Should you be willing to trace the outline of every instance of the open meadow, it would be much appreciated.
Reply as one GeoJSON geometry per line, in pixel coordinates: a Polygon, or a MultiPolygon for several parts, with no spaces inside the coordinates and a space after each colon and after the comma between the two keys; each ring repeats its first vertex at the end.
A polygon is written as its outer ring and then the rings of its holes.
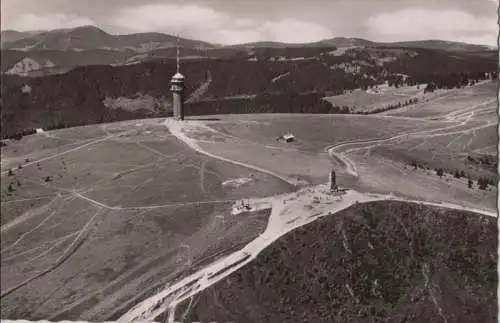
{"type": "MultiPolygon", "coordinates": [[[[431,102],[419,114],[423,117],[376,115],[363,116],[359,115],[233,115],[217,116],[218,120],[202,121],[187,121],[185,133],[189,137],[199,141],[199,146],[208,152],[222,157],[269,170],[281,176],[311,184],[326,183],[329,169],[334,168],[340,185],[364,191],[383,193],[399,193],[406,196],[449,202],[456,201],[469,206],[479,206],[495,210],[497,188],[491,185],[485,190],[478,190],[477,180],[483,177],[495,182],[497,160],[496,147],[497,141],[496,106],[494,102],[495,83],[491,82],[455,91],[455,96],[436,97],[437,106],[429,115],[423,113],[432,107],[431,102]],[[276,139],[286,133],[293,133],[296,139],[292,142],[286,143],[276,139]],[[466,97],[465,103],[455,106],[456,97],[466,97]],[[437,176],[436,169],[442,169],[445,173],[442,178],[437,176]],[[460,180],[453,177],[455,171],[462,173],[460,180]],[[412,170],[413,164],[417,164],[421,173],[412,170]],[[468,177],[474,182],[472,187],[468,188],[468,177]],[[451,101],[446,104],[445,98],[451,101]]],[[[396,109],[393,114],[405,114],[406,108],[402,108],[400,113],[396,109]]]]}
{"type": "Polygon", "coordinates": [[[386,109],[390,106],[393,107],[381,114],[400,116],[423,117],[430,117],[453,111],[465,107],[471,107],[478,103],[483,103],[482,99],[490,95],[496,91],[497,83],[489,81],[482,81],[472,86],[458,89],[438,89],[433,92],[424,93],[425,84],[410,86],[403,86],[399,87],[389,86],[385,84],[368,90],[357,89],[345,94],[326,97],[324,99],[333,105],[342,107],[345,106],[349,107],[350,113],[360,113],[378,111],[386,109]],[[417,103],[404,104],[411,99],[413,101],[417,99],[417,103]],[[394,109],[398,104],[403,108],[394,109]]]}
{"type": "Polygon", "coordinates": [[[402,116],[420,118],[427,118],[438,117],[458,111],[466,111],[485,106],[496,106],[496,102],[498,81],[485,81],[471,87],[456,89],[439,96],[432,100],[427,101],[396,110],[384,112],[383,114],[398,116],[402,116]]]}
{"type": "Polygon", "coordinates": [[[420,101],[432,99],[449,91],[446,90],[439,90],[434,93],[424,93],[425,85],[413,86],[403,86],[398,88],[384,84],[379,87],[372,88],[367,90],[359,89],[354,90],[348,93],[334,96],[325,97],[324,99],[335,106],[348,106],[351,113],[366,112],[371,112],[378,109],[382,109],[386,108],[390,105],[394,106],[399,104],[403,105],[407,101],[417,99],[420,101]]]}
{"type": "Polygon", "coordinates": [[[47,133],[60,138],[71,138],[80,145],[53,144],[54,139],[43,134],[28,136],[22,139],[22,144],[9,142],[2,150],[2,158],[17,158],[21,167],[12,169],[2,168],[1,249],[1,296],[2,317],[30,319],[84,319],[96,321],[113,318],[172,279],[182,277],[204,264],[251,241],[265,228],[269,210],[231,216],[231,206],[242,198],[261,197],[292,191],[292,186],[274,177],[231,164],[213,160],[190,150],[169,133],[156,119],[62,130],[47,133]],[[37,151],[29,145],[34,141],[39,148],[47,141],[47,148],[37,151]]]}
{"type": "MultiPolygon", "coordinates": [[[[451,204],[496,213],[496,186],[481,191],[476,183],[479,177],[495,178],[497,156],[492,147],[497,143],[493,83],[485,84],[459,90],[452,96],[440,96],[422,105],[391,111],[391,115],[222,115],[211,118],[192,117],[183,122],[161,119],[137,120],[58,130],[27,136],[18,141],[8,141],[2,149],[1,228],[1,317],[12,319],[86,320],[99,321],[119,318],[132,308],[188,275],[196,273],[224,255],[231,255],[259,237],[269,226],[270,206],[259,210],[234,214],[232,206],[243,199],[266,198],[327,182],[329,172],[334,168],[339,186],[358,191],[353,196],[386,193],[422,201],[451,204]],[[289,131],[295,135],[295,141],[287,143],[276,139],[289,131]],[[455,178],[449,172],[464,171],[466,177],[455,178]],[[443,176],[437,176],[435,168],[444,168],[443,176]],[[467,176],[474,180],[473,187],[468,187],[467,176]]],[[[376,305],[377,310],[387,314],[389,303],[398,301],[395,295],[386,295],[388,303],[376,305]]],[[[237,294],[230,289],[223,299],[238,299],[237,294]]],[[[485,302],[490,302],[489,294],[478,283],[485,302]]],[[[418,307],[426,313],[429,303],[427,297],[418,307]]],[[[270,282],[272,273],[266,272],[259,280],[270,282]]],[[[397,295],[404,298],[398,306],[408,306],[408,295],[397,295]]],[[[486,269],[492,264],[483,258],[481,264],[486,269]]],[[[417,269],[405,267],[411,275],[417,275],[417,269]]],[[[206,310],[200,305],[193,310],[205,314],[206,310]]],[[[367,286],[352,287],[355,294],[367,286]]],[[[314,297],[308,296],[300,302],[310,302],[314,297]]],[[[430,214],[447,212],[430,210],[430,214]]],[[[428,263],[439,263],[433,257],[428,263]]],[[[340,313],[342,320],[350,317],[340,313]]],[[[455,276],[457,269],[449,268],[455,276]]],[[[450,300],[449,308],[456,308],[450,300]]]]}
{"type": "Polygon", "coordinates": [[[416,120],[412,118],[393,118],[375,115],[371,116],[352,115],[282,114],[259,114],[255,115],[233,115],[217,116],[221,121],[213,121],[206,123],[212,128],[222,133],[236,137],[241,141],[246,141],[263,145],[276,146],[295,149],[307,152],[323,152],[325,147],[346,142],[359,141],[378,138],[388,138],[402,133],[422,130],[435,129],[443,127],[443,121],[434,121],[416,120]],[[289,143],[277,142],[276,138],[287,133],[293,133],[297,141],[289,143]]]}

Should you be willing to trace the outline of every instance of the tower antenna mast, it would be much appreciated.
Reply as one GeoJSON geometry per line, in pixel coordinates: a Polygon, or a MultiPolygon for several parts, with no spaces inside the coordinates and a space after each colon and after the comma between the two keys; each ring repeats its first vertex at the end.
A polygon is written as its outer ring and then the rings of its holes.
{"type": "Polygon", "coordinates": [[[184,106],[183,108],[184,100],[184,92],[185,88],[184,83],[184,76],[180,74],[180,53],[179,55],[180,47],[180,39],[178,34],[177,37],[177,52],[176,56],[177,64],[177,73],[172,77],[170,90],[171,90],[173,97],[172,101],[173,103],[172,105],[174,114],[174,118],[178,120],[184,120],[184,106]]]}
{"type": "Polygon", "coordinates": [[[176,57],[177,61],[177,73],[181,72],[180,71],[180,59],[179,50],[180,52],[179,45],[179,35],[177,35],[177,53],[176,57]]]}

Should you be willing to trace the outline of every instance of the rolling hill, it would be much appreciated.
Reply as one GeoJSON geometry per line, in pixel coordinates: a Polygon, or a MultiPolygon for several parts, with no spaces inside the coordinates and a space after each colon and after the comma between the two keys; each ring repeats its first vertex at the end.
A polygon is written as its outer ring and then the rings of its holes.
{"type": "MultiPolygon", "coordinates": [[[[196,100],[190,100],[187,106],[187,115],[203,115],[225,113],[285,112],[290,113],[350,113],[350,108],[328,102],[322,99],[387,83],[391,86],[414,86],[420,84],[435,83],[438,88],[448,89],[462,87],[485,78],[496,78],[497,54],[474,45],[436,41],[383,44],[362,39],[338,37],[313,44],[290,44],[267,42],[222,47],[197,40],[180,39],[183,72],[187,78],[187,96],[196,92],[196,100]],[[449,44],[452,51],[441,50],[449,44]]],[[[111,35],[96,27],[85,26],[78,28],[19,34],[10,33],[20,39],[5,43],[2,52],[2,138],[12,137],[38,127],[49,128],[157,116],[170,113],[170,96],[168,85],[175,70],[176,37],[158,33],[146,33],[126,35],[111,35]],[[155,103],[142,109],[132,109],[112,103],[113,110],[103,102],[141,99],[144,95],[152,97],[155,103]]]]}
{"type": "MultiPolygon", "coordinates": [[[[222,113],[282,112],[337,113],[345,112],[343,107],[336,107],[320,98],[346,93],[352,90],[389,82],[412,85],[433,82],[444,88],[463,86],[463,79],[480,80],[488,73],[497,70],[495,56],[488,58],[455,53],[450,55],[440,51],[417,49],[350,49],[339,55],[330,55],[331,48],[315,48],[255,49],[252,60],[246,57],[231,57],[211,59],[194,58],[183,62],[182,69],[187,81],[187,97],[205,83],[205,89],[195,102],[189,103],[186,108],[187,115],[204,115],[222,113]],[[309,55],[310,59],[295,59],[309,55]],[[401,74],[406,75],[406,81],[402,81],[401,74]]],[[[82,66],[63,74],[26,78],[15,75],[4,75],[2,86],[2,139],[31,128],[49,128],[57,124],[69,126],[132,118],[159,116],[159,110],[151,107],[136,111],[109,110],[103,103],[106,99],[131,98],[150,94],[169,110],[170,102],[169,81],[175,70],[175,59],[159,59],[145,62],[139,60],[128,66],[82,66]],[[30,93],[22,92],[26,84],[30,89],[30,93]]],[[[86,52],[71,52],[71,60],[60,56],[58,61],[51,59],[50,55],[40,55],[36,60],[40,65],[49,63],[50,69],[70,69],[71,63],[77,60],[90,63],[93,59],[113,62],[113,57],[107,50],[99,50],[88,56],[86,52]]],[[[225,49],[214,49],[213,52],[230,55],[225,49]]],[[[120,52],[125,60],[127,52],[120,52]]]]}
{"type": "Polygon", "coordinates": [[[380,46],[400,47],[413,48],[423,48],[437,50],[441,50],[453,52],[454,51],[463,52],[467,52],[490,51],[495,49],[488,46],[471,44],[460,42],[447,41],[437,40],[424,40],[422,41],[406,41],[389,43],[381,44],[380,46]]]}
{"type": "MultiPolygon", "coordinates": [[[[37,76],[65,72],[78,66],[127,64],[139,60],[145,60],[157,58],[175,57],[175,49],[177,42],[177,37],[159,33],[143,33],[123,35],[112,35],[94,26],[84,26],[71,29],[60,29],[43,32],[23,33],[12,31],[4,31],[5,39],[2,44],[1,72],[29,76],[37,76]],[[32,60],[42,67],[37,69],[23,69],[18,73],[19,68],[14,65],[26,59],[32,60]],[[53,62],[51,68],[43,68],[45,61],[53,62]]],[[[195,55],[200,56],[207,50],[219,47],[205,42],[181,38],[178,42],[183,49],[183,56],[195,55]]]]}
{"type": "Polygon", "coordinates": [[[474,52],[478,51],[491,50],[488,46],[478,45],[459,42],[436,40],[407,41],[395,42],[375,42],[357,38],[351,38],[337,37],[327,40],[320,41],[322,42],[320,43],[332,45],[338,47],[360,46],[371,47],[394,47],[417,48],[455,52],[474,52]]]}
{"type": "Polygon", "coordinates": [[[490,47],[482,45],[478,45],[459,42],[436,40],[408,41],[396,42],[376,42],[360,38],[334,37],[336,38],[326,39],[317,42],[307,43],[294,43],[272,42],[257,42],[233,45],[229,47],[236,48],[258,48],[262,47],[275,48],[302,47],[322,47],[329,46],[341,48],[348,47],[395,47],[418,48],[449,51],[474,52],[488,50],[493,50],[490,47]]]}
{"type": "MultiPolygon", "coordinates": [[[[412,108],[402,117],[346,115],[233,115],[191,119],[181,122],[163,118],[94,125],[49,131],[9,141],[2,148],[2,273],[1,318],[47,320],[131,321],[139,313],[147,315],[141,321],[152,320],[173,305],[189,321],[295,321],[309,318],[321,322],[370,322],[377,318],[425,318],[432,322],[442,319],[491,322],[495,312],[496,261],[495,256],[496,237],[495,212],[496,188],[481,189],[447,174],[440,178],[427,169],[407,169],[398,157],[419,146],[415,155],[442,163],[443,156],[457,156],[456,143],[469,153],[497,142],[488,131],[496,107],[475,104],[486,99],[491,101],[496,88],[492,82],[482,82],[478,86],[455,89],[434,112],[424,106],[421,110],[434,119],[412,118],[412,108]],[[332,194],[324,183],[333,164],[340,185],[349,189],[345,194],[332,194]],[[291,143],[277,142],[275,137],[292,130],[298,140],[291,143]],[[248,200],[252,212],[236,212],[242,198],[248,200]]],[[[118,115],[105,116],[106,111],[117,111],[123,101],[123,112],[155,105],[151,97],[166,91],[162,77],[174,71],[174,64],[120,67],[82,67],[62,75],[31,79],[21,100],[41,102],[51,92],[69,100],[39,109],[40,113],[21,101],[17,111],[34,123],[43,116],[63,112],[62,117],[101,122],[100,117],[116,120],[118,115]],[[125,100],[121,93],[136,93],[125,100]],[[137,88],[149,95],[137,95],[137,88]]],[[[184,73],[194,80],[206,81],[203,67],[192,62],[184,73]]],[[[212,95],[236,92],[238,87],[216,87],[212,95]]],[[[247,79],[251,68],[274,66],[247,62],[247,79]]],[[[214,74],[208,78],[224,79],[224,74],[214,74]]],[[[232,68],[232,59],[219,64],[232,68]]],[[[16,79],[22,85],[26,78],[16,79]]],[[[225,68],[212,68],[219,73],[225,68]]]]}
{"type": "Polygon", "coordinates": [[[176,71],[176,37],[158,33],[112,35],[92,25],[77,28],[33,33],[5,32],[9,41],[2,43],[1,134],[0,241],[1,268],[0,313],[1,319],[119,321],[169,320],[235,322],[493,322],[497,311],[497,267],[496,185],[498,164],[496,110],[498,52],[480,46],[434,40],[391,43],[378,43],[363,39],[338,37],[308,44],[269,42],[222,46],[181,38],[181,71],[186,77],[186,121],[165,118],[173,114],[169,80],[176,71]],[[333,167],[340,190],[325,184],[333,167]],[[278,139],[289,131],[295,135],[292,143],[278,139]]]}
{"type": "MultiPolygon", "coordinates": [[[[177,40],[175,36],[159,33],[142,33],[119,35],[112,35],[94,26],[84,26],[70,29],[59,29],[48,31],[20,32],[12,30],[2,31],[2,73],[16,71],[15,64],[24,59],[29,59],[34,61],[42,67],[47,60],[55,64],[54,68],[43,68],[22,72],[27,76],[37,76],[64,72],[77,66],[100,65],[133,64],[154,59],[175,57],[175,48],[177,40]]],[[[227,46],[223,46],[202,41],[180,38],[181,54],[185,59],[202,58],[228,58],[241,57],[254,58],[256,51],[260,59],[271,56],[290,58],[305,59],[313,57],[327,49],[344,48],[387,48],[428,49],[439,51],[466,53],[490,56],[495,54],[492,50],[484,46],[436,40],[398,42],[390,43],[375,42],[359,38],[336,37],[312,43],[257,42],[227,46]]]]}
{"type": "MultiPolygon", "coordinates": [[[[454,132],[474,133],[494,107],[473,107],[474,116],[466,119],[472,100],[462,107],[452,101],[437,121],[407,117],[279,115],[220,116],[215,118],[189,118],[184,123],[162,118],[96,125],[44,132],[8,142],[2,149],[2,273],[2,318],[101,321],[121,318],[129,313],[154,311],[146,319],[160,315],[168,305],[171,286],[178,301],[187,294],[194,302],[178,303],[178,315],[186,314],[187,321],[295,321],[300,316],[322,322],[340,321],[355,322],[357,312],[370,317],[425,317],[433,322],[441,318],[434,297],[450,322],[454,317],[469,322],[473,316],[489,323],[495,309],[495,271],[496,219],[484,216],[495,212],[496,189],[482,190],[446,176],[442,178],[422,170],[407,170],[395,159],[411,147],[422,146],[421,157],[434,155],[428,145],[438,141],[437,132],[470,144],[467,152],[495,141],[477,132],[477,136],[458,138],[454,132]],[[343,195],[331,194],[323,184],[333,163],[341,185],[350,189],[343,195]],[[365,203],[380,196],[382,190],[384,200],[394,199],[386,191],[420,201],[365,203]],[[252,208],[261,205],[263,211],[233,213],[241,199],[249,198],[252,208]],[[276,136],[291,129],[298,139],[291,143],[276,142],[276,136]],[[246,258],[232,257],[252,251],[253,261],[231,274],[246,258]],[[394,148],[389,156],[371,151],[386,147],[394,148]],[[355,179],[345,166],[351,161],[358,174],[355,179]],[[290,179],[308,184],[298,191],[290,179]],[[150,296],[168,303],[158,305],[148,301],[150,296]],[[344,167],[334,160],[336,155],[344,158],[344,167]],[[330,153],[331,144],[342,150],[330,153]],[[478,210],[482,214],[471,214],[467,209],[478,210]],[[457,118],[447,118],[451,110],[457,118]],[[456,210],[445,210],[451,203],[456,210]]],[[[440,140],[441,155],[451,156],[457,150],[440,140]]],[[[475,101],[493,96],[488,92],[467,96],[475,101]]],[[[476,87],[456,90],[464,95],[476,87]]],[[[50,83],[39,94],[51,90],[50,83]]],[[[485,90],[492,91],[491,81],[485,90]]],[[[91,101],[82,111],[93,106],[91,101]]]]}
{"type": "MultiPolygon", "coordinates": [[[[9,49],[36,50],[58,50],[62,51],[71,50],[92,50],[96,49],[119,50],[124,50],[128,49],[140,52],[148,51],[154,49],[176,47],[177,37],[159,33],[143,33],[123,35],[112,35],[94,26],[83,26],[70,29],[58,29],[27,36],[25,33],[20,34],[17,40],[3,42],[2,48],[9,49]]],[[[180,38],[180,45],[186,47],[214,48],[215,46],[206,42],[180,38]]],[[[12,34],[13,30],[8,33],[12,34]]]]}
{"type": "Polygon", "coordinates": [[[32,35],[26,32],[21,32],[13,30],[5,30],[0,33],[1,38],[1,40],[2,46],[5,43],[18,41],[19,40],[30,37],[32,35]]]}
{"type": "Polygon", "coordinates": [[[22,32],[14,30],[2,30],[0,34],[0,42],[2,45],[2,49],[4,43],[16,42],[22,39],[29,38],[41,33],[44,33],[46,31],[28,31],[22,32]]]}

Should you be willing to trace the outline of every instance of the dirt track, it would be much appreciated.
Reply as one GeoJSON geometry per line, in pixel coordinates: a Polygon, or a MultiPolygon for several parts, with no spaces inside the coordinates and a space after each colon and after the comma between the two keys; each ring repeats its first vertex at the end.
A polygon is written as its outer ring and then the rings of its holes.
{"type": "MultiPolygon", "coordinates": [[[[459,122],[461,123],[436,129],[414,132],[410,132],[383,139],[363,140],[359,141],[347,142],[334,145],[325,148],[325,152],[328,152],[332,157],[340,159],[347,167],[347,172],[357,178],[358,174],[356,171],[355,163],[346,156],[347,153],[358,150],[362,150],[371,148],[383,143],[385,144],[405,138],[416,136],[422,138],[431,137],[434,133],[446,131],[445,134],[456,134],[451,129],[459,128],[468,124],[472,119],[477,109],[483,106],[491,103],[497,100],[488,100],[473,107],[469,108],[464,111],[455,111],[448,114],[443,117],[446,121],[453,122],[459,122]],[[348,148],[351,146],[356,146],[354,147],[348,148]]],[[[483,125],[476,127],[467,129],[467,131],[472,131],[496,124],[494,122],[486,121],[483,125]]],[[[456,133],[461,134],[464,130],[456,133]]]]}
{"type": "MultiPolygon", "coordinates": [[[[152,320],[165,311],[169,312],[169,322],[174,322],[176,306],[182,302],[231,274],[251,261],[265,248],[280,237],[290,231],[322,216],[334,214],[354,204],[385,200],[393,200],[417,203],[425,205],[439,206],[459,210],[470,211],[496,217],[496,212],[467,207],[450,203],[441,203],[413,200],[392,195],[386,196],[374,193],[362,193],[350,190],[341,200],[334,199],[328,194],[327,187],[317,186],[284,196],[265,199],[272,204],[272,211],[266,231],[244,248],[186,278],[161,292],[137,305],[120,319],[125,320],[152,320]],[[313,203],[314,198],[324,202],[315,207],[313,203]],[[334,205],[323,204],[328,201],[334,205]]],[[[456,124],[437,129],[399,135],[386,139],[382,139],[340,144],[326,149],[344,162],[347,167],[347,171],[352,175],[357,176],[354,163],[342,154],[333,153],[331,149],[353,145],[366,145],[370,146],[382,142],[386,142],[413,135],[425,135],[433,132],[452,129],[458,126],[456,124]]],[[[169,119],[166,124],[169,128],[170,132],[201,153],[212,155],[199,148],[193,138],[188,137],[185,133],[193,131],[192,127],[200,127],[191,123],[180,123],[169,119]]],[[[463,119],[459,126],[466,125],[472,117],[475,112],[468,112],[461,119],[457,113],[447,119],[454,121],[463,119]]],[[[234,162],[247,167],[254,168],[252,165],[234,162]]],[[[362,149],[367,147],[363,146],[356,149],[362,149]]]]}
{"type": "MultiPolygon", "coordinates": [[[[167,309],[171,309],[171,319],[176,307],[179,303],[237,270],[256,257],[260,251],[287,232],[328,214],[337,212],[357,203],[385,200],[397,200],[471,211],[496,217],[496,212],[452,203],[438,203],[404,197],[384,194],[374,194],[367,191],[352,190],[341,199],[333,198],[325,192],[325,187],[321,185],[302,189],[299,192],[266,198],[250,200],[256,208],[273,206],[272,216],[264,233],[242,249],[203,268],[184,279],[140,303],[122,317],[126,318],[139,317],[152,319],[167,309]],[[314,202],[316,198],[324,199],[319,203],[314,202]]],[[[449,113],[443,117],[445,123],[443,127],[395,135],[384,139],[349,141],[324,148],[330,153],[343,161],[349,176],[363,178],[364,174],[358,171],[357,159],[352,157],[353,153],[370,149],[380,144],[386,144],[412,137],[430,138],[441,133],[449,134],[461,127],[473,129],[489,124],[487,121],[482,125],[471,128],[471,123],[476,113],[482,109],[481,104],[473,107],[456,112],[449,113]]],[[[208,151],[200,143],[213,142],[213,138],[225,137],[235,141],[245,142],[242,138],[225,134],[210,128],[209,123],[192,121],[180,123],[168,119],[166,124],[170,132],[167,136],[174,136],[198,153],[225,162],[260,172],[297,186],[303,186],[303,182],[288,174],[247,162],[220,156],[215,151],[208,151]],[[196,139],[199,134],[209,138],[196,139]]],[[[147,212],[165,209],[171,211],[180,206],[190,207],[205,204],[209,205],[233,203],[239,199],[206,199],[202,201],[173,201],[166,203],[148,203],[144,205],[130,205],[117,204],[103,199],[88,194],[86,190],[92,190],[103,183],[89,180],[89,185],[80,185],[86,189],[76,190],[77,182],[73,188],[58,188],[57,192],[65,199],[73,199],[110,212],[147,212]]],[[[169,159],[176,160],[177,156],[162,151],[163,141],[157,146],[149,144],[145,147],[136,139],[127,138],[128,131],[121,131],[119,126],[113,133],[107,131],[106,136],[82,142],[75,147],[25,163],[26,172],[33,170],[35,164],[42,162],[50,162],[64,156],[77,153],[84,154],[86,148],[105,143],[109,140],[134,143],[154,156],[152,164],[164,163],[169,159]]],[[[205,189],[209,182],[208,175],[213,176],[206,167],[206,160],[199,165],[193,164],[192,168],[199,169],[199,179],[196,183],[204,194],[209,194],[205,189]]],[[[147,177],[152,175],[147,170],[148,165],[140,161],[132,169],[128,166],[121,172],[114,171],[116,175],[144,171],[147,177]]],[[[111,187],[123,189],[129,186],[137,192],[141,192],[135,183],[124,182],[111,187]]],[[[83,237],[82,231],[70,233],[77,236],[66,250],[78,245],[78,237],[83,237]]],[[[294,149],[283,147],[272,147],[279,158],[279,151],[293,153],[294,149]]],[[[2,232],[23,223],[16,221],[1,227],[2,232]]],[[[20,197],[9,202],[20,201],[30,201],[38,197],[20,197]]],[[[2,295],[25,284],[25,280],[18,285],[5,290],[2,295]]],[[[62,256],[57,258],[56,264],[68,258],[62,256]]],[[[254,143],[246,141],[257,147],[270,146],[254,143]]],[[[409,119],[406,117],[390,117],[390,119],[409,119]]],[[[133,304],[135,299],[128,299],[127,304],[133,304]]],[[[386,117],[374,116],[377,120],[386,117]]],[[[65,311],[58,313],[64,317],[65,311]]],[[[317,154],[310,158],[318,158],[317,154]]],[[[141,185],[149,185],[148,181],[141,185]]],[[[133,289],[127,291],[133,294],[133,289]]],[[[6,174],[6,169],[1,176],[6,174]]]]}

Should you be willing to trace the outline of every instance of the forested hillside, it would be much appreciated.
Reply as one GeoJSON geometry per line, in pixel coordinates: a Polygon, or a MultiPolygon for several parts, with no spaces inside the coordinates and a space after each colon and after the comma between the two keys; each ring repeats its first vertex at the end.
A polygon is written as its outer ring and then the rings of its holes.
{"type": "MultiPolygon", "coordinates": [[[[184,60],[180,71],[186,76],[186,98],[204,83],[206,88],[196,101],[186,106],[186,115],[204,115],[222,113],[286,112],[291,113],[343,113],[347,111],[341,107],[332,106],[320,98],[344,93],[357,88],[365,89],[386,82],[394,86],[401,86],[422,83],[432,84],[430,90],[465,86],[485,78],[496,78],[497,62],[493,52],[487,52],[477,55],[421,49],[387,48],[356,48],[347,50],[339,54],[334,48],[317,47],[319,48],[261,49],[254,50],[246,57],[184,60]]],[[[169,84],[171,76],[175,73],[175,61],[162,59],[124,66],[91,66],[79,67],[64,74],[30,78],[8,75],[3,75],[2,90],[2,138],[10,137],[32,128],[51,128],[165,115],[170,114],[170,97],[169,84]],[[146,96],[155,99],[154,106],[131,110],[116,104],[111,108],[105,102],[119,98],[139,98],[146,96]]]]}

